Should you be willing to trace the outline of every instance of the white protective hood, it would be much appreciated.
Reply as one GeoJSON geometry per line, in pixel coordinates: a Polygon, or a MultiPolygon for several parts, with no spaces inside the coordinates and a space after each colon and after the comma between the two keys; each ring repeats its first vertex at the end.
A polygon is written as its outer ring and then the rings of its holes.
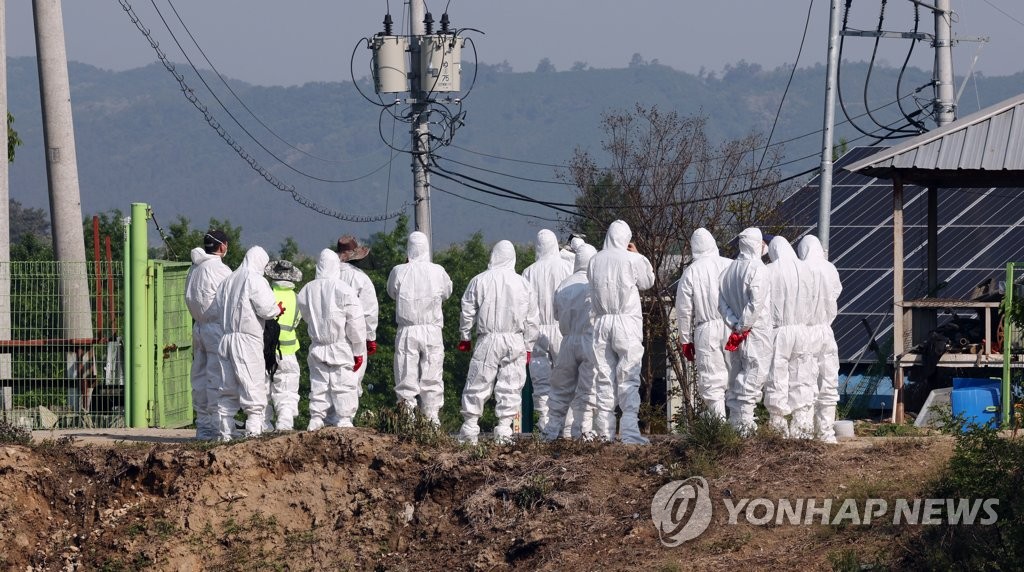
{"type": "Polygon", "coordinates": [[[588,244],[583,244],[577,248],[574,263],[574,272],[586,272],[588,268],[591,259],[597,252],[595,248],[588,244]]]}
{"type": "Polygon", "coordinates": [[[626,222],[620,220],[616,220],[610,225],[604,241],[604,249],[609,249],[626,250],[628,245],[632,238],[632,233],[630,228],[626,222]]]}
{"type": "Polygon", "coordinates": [[[493,247],[488,266],[488,269],[506,269],[514,271],[516,260],[516,254],[513,244],[507,240],[501,240],[493,247]]]}
{"type": "Polygon", "coordinates": [[[335,278],[338,276],[341,264],[335,252],[329,249],[325,249],[321,251],[316,267],[316,279],[335,278]]]}
{"type": "Polygon", "coordinates": [[[426,235],[422,232],[418,231],[414,231],[409,236],[407,242],[407,257],[410,262],[429,262],[429,243],[426,235]]]}

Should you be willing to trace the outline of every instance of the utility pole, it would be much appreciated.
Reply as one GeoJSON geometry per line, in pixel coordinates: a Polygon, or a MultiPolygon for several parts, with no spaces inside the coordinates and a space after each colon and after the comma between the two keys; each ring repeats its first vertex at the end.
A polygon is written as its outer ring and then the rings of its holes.
{"type": "Polygon", "coordinates": [[[429,174],[425,168],[430,162],[429,139],[429,108],[428,95],[425,89],[425,71],[421,63],[422,38],[427,33],[425,0],[409,0],[410,20],[411,77],[412,151],[412,169],[414,185],[414,228],[427,236],[430,247],[431,259],[433,254],[430,208],[429,174]]]}
{"type": "Polygon", "coordinates": [[[92,328],[79,183],[73,125],[61,0],[33,0],[33,7],[44,133],[53,243],[56,257],[60,265],[60,294],[65,339],[92,339],[92,328]]]}
{"type": "MultiPolygon", "coordinates": [[[[951,0],[936,0],[933,12],[935,32],[933,44],[935,52],[934,76],[935,80],[933,112],[936,123],[941,127],[956,120],[956,108],[954,78],[952,60],[952,17],[951,0]]],[[[928,187],[927,196],[927,218],[928,222],[927,245],[927,266],[926,281],[929,296],[935,296],[938,288],[938,226],[937,222],[938,200],[938,189],[933,185],[928,187]]],[[[931,316],[927,325],[934,327],[935,317],[931,316]]]]}
{"type": "Polygon", "coordinates": [[[956,108],[952,59],[952,17],[951,0],[936,0],[934,9],[935,35],[933,45],[935,49],[935,96],[934,105],[935,121],[940,127],[956,120],[956,108]]]}
{"type": "MultiPolygon", "coordinates": [[[[0,119],[3,123],[4,156],[0,161],[0,339],[11,340],[10,265],[9,161],[9,140],[7,128],[8,107],[7,88],[6,45],[6,0],[0,0],[0,119]]],[[[3,407],[5,411],[8,405],[6,397],[9,384],[12,378],[11,353],[0,354],[0,386],[3,386],[3,407]]]]}
{"type": "Polygon", "coordinates": [[[840,16],[839,0],[831,0],[826,79],[826,93],[824,118],[822,152],[820,165],[819,188],[819,204],[818,237],[827,256],[829,248],[831,202],[833,171],[833,142],[835,118],[835,103],[838,73],[838,55],[840,16]]]}

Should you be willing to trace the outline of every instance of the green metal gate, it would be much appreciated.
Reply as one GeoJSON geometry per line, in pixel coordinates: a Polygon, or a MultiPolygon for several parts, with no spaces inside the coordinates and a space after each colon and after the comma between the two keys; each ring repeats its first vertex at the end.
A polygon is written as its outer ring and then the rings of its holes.
{"type": "Polygon", "coordinates": [[[192,321],[184,299],[185,281],[190,264],[186,263],[149,259],[146,221],[151,217],[151,211],[145,203],[133,203],[130,222],[125,227],[125,340],[126,382],[125,386],[126,424],[134,428],[178,428],[193,424],[190,372],[192,359],[192,321]]]}
{"type": "Polygon", "coordinates": [[[185,280],[190,264],[151,259],[147,271],[152,280],[149,294],[151,311],[148,315],[152,321],[149,329],[152,333],[154,365],[153,371],[154,377],[151,426],[164,428],[177,428],[193,424],[193,415],[190,374],[192,358],[192,321],[184,300],[185,280]]]}

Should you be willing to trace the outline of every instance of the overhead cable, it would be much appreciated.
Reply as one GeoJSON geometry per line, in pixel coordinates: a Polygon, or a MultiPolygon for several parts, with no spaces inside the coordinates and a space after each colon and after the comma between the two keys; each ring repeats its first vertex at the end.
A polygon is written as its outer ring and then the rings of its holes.
{"type": "Polygon", "coordinates": [[[169,60],[149,30],[143,23],[127,0],[118,0],[132,22],[150,44],[163,66],[177,81],[185,98],[201,113],[209,126],[244,160],[265,180],[280,191],[290,194],[293,200],[302,205],[321,214],[349,222],[375,222],[399,216],[407,205],[403,205],[403,209],[381,215],[352,215],[322,206],[297,191],[294,186],[286,184],[263,166],[238,143],[216,119],[205,104],[200,101],[193,90],[187,83],[184,77],[169,60]]]}
{"type": "Polygon", "coordinates": [[[787,96],[799,64],[800,59],[807,37],[813,8],[814,4],[814,0],[810,0],[807,11],[802,36],[794,62],[773,121],[761,158],[756,169],[760,170],[767,155],[768,149],[771,145],[771,141],[780,117],[787,96]]]}
{"type": "Polygon", "coordinates": [[[209,58],[177,10],[172,0],[167,0],[178,21],[208,65],[224,86],[240,105],[265,129],[279,141],[294,150],[313,159],[327,163],[342,164],[352,161],[341,161],[324,158],[308,152],[292,144],[281,136],[261,119],[241,98],[209,58]]]}
{"type": "Polygon", "coordinates": [[[270,150],[241,123],[221,100],[200,72],[179,41],[156,3],[156,0],[149,0],[171,37],[194,72],[223,110],[244,133],[264,151],[281,164],[296,173],[316,181],[328,183],[346,183],[355,182],[369,177],[383,169],[387,164],[386,162],[365,175],[349,179],[327,179],[307,173],[293,166],[270,150]]]}

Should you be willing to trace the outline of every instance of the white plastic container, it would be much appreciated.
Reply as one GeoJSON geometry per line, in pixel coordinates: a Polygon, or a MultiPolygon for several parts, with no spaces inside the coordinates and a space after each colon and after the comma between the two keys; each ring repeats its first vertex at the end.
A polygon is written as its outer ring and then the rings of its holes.
{"type": "Polygon", "coordinates": [[[837,439],[851,439],[855,437],[854,426],[853,421],[847,420],[839,420],[835,422],[834,427],[835,434],[837,439]]]}

